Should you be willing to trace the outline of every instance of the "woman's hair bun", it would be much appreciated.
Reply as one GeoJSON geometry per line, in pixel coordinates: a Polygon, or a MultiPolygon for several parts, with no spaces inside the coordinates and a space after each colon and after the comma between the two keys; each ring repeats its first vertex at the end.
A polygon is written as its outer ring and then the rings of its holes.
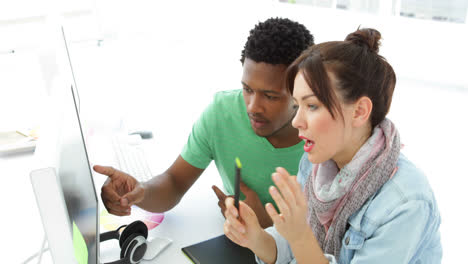
{"type": "Polygon", "coordinates": [[[364,29],[359,29],[354,32],[349,34],[346,38],[345,41],[349,41],[353,42],[353,43],[361,46],[366,45],[370,50],[375,52],[378,53],[380,44],[381,35],[379,31],[375,29],[371,28],[362,28],[364,29]]]}

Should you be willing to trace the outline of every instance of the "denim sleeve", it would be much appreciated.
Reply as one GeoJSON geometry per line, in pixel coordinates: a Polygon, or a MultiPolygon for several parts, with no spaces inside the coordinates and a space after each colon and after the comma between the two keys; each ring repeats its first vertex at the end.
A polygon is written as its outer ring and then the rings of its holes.
{"type": "Polygon", "coordinates": [[[373,263],[389,264],[398,263],[411,263],[412,259],[420,257],[421,248],[429,238],[427,238],[428,234],[433,234],[438,227],[440,219],[438,216],[433,215],[433,210],[427,201],[423,200],[411,200],[404,203],[389,213],[382,223],[374,223],[379,225],[371,237],[367,238],[361,249],[356,250],[354,255],[350,262],[342,262],[351,264],[356,263],[362,264],[373,263]]]}
{"type": "MultiPolygon", "coordinates": [[[[295,263],[294,257],[292,253],[291,249],[286,239],[283,238],[277,231],[274,227],[270,227],[265,229],[265,231],[271,235],[274,239],[276,244],[277,250],[277,256],[275,264],[280,264],[295,263]]],[[[255,256],[257,263],[264,264],[265,264],[261,259],[256,256],[255,256]]]]}
{"type": "Polygon", "coordinates": [[[304,153],[300,160],[298,173],[297,176],[297,180],[301,185],[303,189],[306,181],[311,172],[313,166],[311,162],[308,159],[308,153],[304,153]]]}
{"type": "MultiPolygon", "coordinates": [[[[296,261],[293,254],[288,242],[280,235],[274,227],[270,227],[264,230],[269,233],[275,240],[277,248],[277,256],[275,264],[296,264],[296,261]]],[[[337,264],[335,257],[327,254],[325,254],[325,256],[330,262],[328,263],[333,264],[337,264]]],[[[261,259],[256,256],[255,256],[257,263],[264,264],[266,264],[264,262],[260,260],[261,259]]]]}

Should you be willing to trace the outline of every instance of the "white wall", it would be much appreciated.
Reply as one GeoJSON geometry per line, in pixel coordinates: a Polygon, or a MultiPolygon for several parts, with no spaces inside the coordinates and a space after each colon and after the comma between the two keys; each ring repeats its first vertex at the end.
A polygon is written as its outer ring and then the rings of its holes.
{"type": "MultiPolygon", "coordinates": [[[[130,2],[124,1],[112,2],[112,10],[108,9],[100,12],[103,16],[102,23],[103,31],[115,31],[117,27],[122,31],[133,32],[157,32],[166,40],[195,42],[204,40],[206,44],[215,47],[228,41],[232,44],[241,45],[248,31],[253,24],[271,16],[284,16],[304,23],[316,37],[317,42],[342,39],[359,26],[364,27],[374,27],[381,31],[383,37],[381,53],[390,61],[399,75],[407,77],[427,80],[457,86],[468,87],[468,78],[465,78],[464,64],[468,59],[468,51],[464,48],[468,46],[468,25],[433,21],[392,16],[379,16],[325,8],[314,8],[308,5],[278,3],[274,1],[233,1],[229,3],[225,1],[173,1],[157,5],[144,0],[130,2]],[[211,34],[216,34],[217,38],[211,39],[211,34]],[[209,38],[211,43],[206,42],[209,38]]],[[[100,0],[102,8],[107,5],[106,0],[100,0]]]]}

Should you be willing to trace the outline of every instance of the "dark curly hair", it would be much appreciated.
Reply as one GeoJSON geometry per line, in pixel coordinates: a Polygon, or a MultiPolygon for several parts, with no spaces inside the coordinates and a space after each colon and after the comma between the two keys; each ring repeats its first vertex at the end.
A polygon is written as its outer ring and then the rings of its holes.
{"type": "Polygon", "coordinates": [[[256,62],[262,62],[270,64],[278,64],[289,65],[308,47],[314,44],[314,37],[305,26],[297,22],[292,21],[286,18],[270,18],[265,21],[258,23],[251,31],[242,51],[240,60],[243,64],[246,57],[256,62]]]}

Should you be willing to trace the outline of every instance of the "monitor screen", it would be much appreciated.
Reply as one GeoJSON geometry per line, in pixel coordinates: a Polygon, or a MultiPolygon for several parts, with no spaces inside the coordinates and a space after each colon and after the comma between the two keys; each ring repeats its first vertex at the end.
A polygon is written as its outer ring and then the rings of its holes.
{"type": "MultiPolygon", "coordinates": [[[[70,235],[82,234],[73,238],[74,243],[79,240],[80,252],[87,251],[80,257],[87,256],[88,264],[99,264],[99,207],[97,194],[89,162],[78,109],[79,102],[74,85],[74,80],[66,40],[62,28],[60,38],[55,39],[61,43],[55,51],[55,61],[58,66],[58,71],[51,82],[51,92],[43,107],[44,113],[40,128],[40,134],[35,153],[35,167],[40,168],[54,168],[59,181],[65,204],[67,214],[64,218],[68,220],[70,235]]],[[[51,251],[58,251],[62,248],[51,245],[51,251]]],[[[42,218],[43,222],[48,220],[42,218]]]]}
{"type": "Polygon", "coordinates": [[[70,221],[71,224],[75,223],[82,235],[85,241],[88,253],[88,263],[93,264],[98,264],[99,240],[98,200],[93,179],[83,135],[73,87],[68,92],[69,97],[65,95],[65,101],[62,107],[62,118],[60,125],[58,148],[57,172],[59,176],[70,221]]]}

